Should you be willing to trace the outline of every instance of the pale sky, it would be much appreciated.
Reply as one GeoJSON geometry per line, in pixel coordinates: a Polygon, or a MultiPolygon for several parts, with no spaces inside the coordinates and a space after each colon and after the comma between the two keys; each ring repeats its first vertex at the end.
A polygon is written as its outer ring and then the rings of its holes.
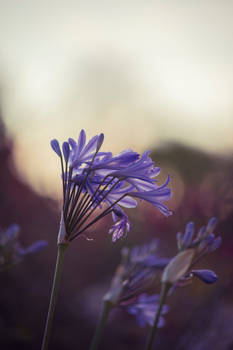
{"type": "Polygon", "coordinates": [[[141,151],[164,142],[174,140],[196,146],[212,152],[233,152],[233,43],[233,1],[177,0],[163,1],[133,1],[127,0],[109,1],[42,1],[8,0],[0,2],[0,68],[1,106],[4,119],[15,140],[16,150],[15,156],[19,170],[30,182],[48,193],[56,192],[59,172],[57,159],[49,148],[49,140],[56,137],[62,141],[71,136],[76,138],[81,128],[85,128],[89,137],[104,131],[106,138],[104,149],[116,152],[129,147],[141,151]]]}

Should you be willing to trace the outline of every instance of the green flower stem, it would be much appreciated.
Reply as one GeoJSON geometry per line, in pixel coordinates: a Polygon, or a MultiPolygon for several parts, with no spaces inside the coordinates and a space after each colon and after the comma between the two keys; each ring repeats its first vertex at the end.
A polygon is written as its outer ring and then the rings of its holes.
{"type": "Polygon", "coordinates": [[[171,286],[171,285],[167,283],[163,283],[162,285],[162,289],[161,289],[159,305],[156,313],[154,323],[149,335],[145,348],[145,350],[151,350],[154,339],[155,336],[157,331],[159,320],[163,305],[164,305],[168,292],[171,286]]]}
{"type": "Polygon", "coordinates": [[[64,254],[68,246],[68,244],[62,243],[63,244],[58,244],[58,251],[55,270],[52,289],[47,317],[46,324],[44,332],[43,341],[42,345],[41,350],[46,350],[48,347],[53,320],[56,303],[61,275],[63,262],[64,258],[64,254]]]}
{"type": "Polygon", "coordinates": [[[102,309],[100,315],[99,320],[97,324],[94,336],[91,343],[90,350],[96,350],[98,347],[99,342],[102,334],[102,332],[105,326],[108,315],[109,312],[112,307],[112,303],[108,300],[103,300],[102,303],[102,309]]]}

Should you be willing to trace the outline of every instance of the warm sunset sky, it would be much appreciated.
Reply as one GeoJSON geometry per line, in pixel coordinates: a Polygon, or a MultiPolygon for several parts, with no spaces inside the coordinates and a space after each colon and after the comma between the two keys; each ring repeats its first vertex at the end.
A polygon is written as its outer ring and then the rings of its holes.
{"type": "Polygon", "coordinates": [[[57,1],[27,0],[0,0],[0,93],[2,114],[11,134],[15,139],[17,164],[21,173],[26,174],[27,178],[41,190],[52,193],[57,191],[58,173],[58,163],[55,156],[49,148],[49,140],[54,137],[63,140],[71,136],[75,137],[81,128],[85,128],[89,136],[104,131],[106,138],[104,149],[116,152],[129,147],[139,151],[155,146],[165,141],[176,140],[200,147],[211,152],[233,152],[233,1],[181,0],[154,1],[144,0],[93,1],[65,0],[57,1]]]}

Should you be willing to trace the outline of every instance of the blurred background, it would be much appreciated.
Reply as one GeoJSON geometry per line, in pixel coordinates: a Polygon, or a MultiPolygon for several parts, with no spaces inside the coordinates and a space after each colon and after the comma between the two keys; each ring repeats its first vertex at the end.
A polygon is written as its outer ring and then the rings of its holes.
{"type": "MultiPolygon", "coordinates": [[[[159,256],[172,256],[176,251],[176,231],[183,231],[187,221],[194,220],[197,227],[206,223],[214,214],[220,219],[216,232],[223,235],[223,246],[202,263],[207,268],[213,268],[220,277],[215,286],[206,286],[197,281],[190,286],[176,291],[169,299],[171,309],[166,318],[166,325],[161,331],[157,340],[157,349],[233,349],[233,302],[232,298],[233,214],[233,44],[232,1],[129,1],[43,1],[10,0],[0,2],[0,108],[1,112],[0,135],[0,226],[5,228],[14,222],[21,226],[21,241],[25,246],[39,239],[46,239],[49,244],[47,249],[33,256],[26,257],[22,263],[1,275],[0,345],[2,349],[39,349],[46,315],[56,252],[56,239],[59,222],[61,199],[60,166],[57,158],[48,145],[53,137],[62,141],[70,137],[76,138],[83,127],[89,137],[101,132],[105,134],[103,149],[116,153],[128,147],[140,152],[151,148],[151,155],[157,166],[161,166],[161,182],[170,172],[173,197],[167,206],[175,212],[172,217],[164,218],[149,205],[142,205],[128,213],[133,223],[128,238],[113,245],[107,232],[111,225],[111,217],[87,232],[95,241],[90,241],[80,238],[73,242],[66,257],[62,285],[57,307],[51,349],[87,349],[95,327],[101,298],[106,292],[119,259],[121,246],[144,243],[155,237],[160,239],[159,256]]],[[[100,349],[141,349],[148,330],[139,328],[133,318],[119,309],[111,315],[100,349]]]]}

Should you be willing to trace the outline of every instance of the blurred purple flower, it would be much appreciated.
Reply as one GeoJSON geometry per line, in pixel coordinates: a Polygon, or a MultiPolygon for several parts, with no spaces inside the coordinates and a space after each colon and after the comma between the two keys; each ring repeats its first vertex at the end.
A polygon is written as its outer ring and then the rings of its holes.
{"type": "MultiPolygon", "coordinates": [[[[153,326],[153,324],[157,310],[158,310],[159,295],[148,295],[145,293],[139,296],[135,302],[131,305],[126,306],[127,311],[132,315],[135,315],[137,322],[138,323],[140,327],[145,327],[146,325],[153,326]]],[[[158,327],[160,328],[164,326],[165,322],[164,318],[161,316],[168,312],[168,307],[167,305],[163,305],[160,318],[159,317],[158,327]]]]}
{"type": "Polygon", "coordinates": [[[195,248],[199,252],[205,253],[215,251],[221,244],[222,240],[220,236],[216,238],[213,232],[215,228],[217,223],[217,219],[213,216],[209,221],[206,227],[204,226],[199,229],[198,233],[194,237],[195,231],[194,222],[188,222],[186,226],[185,232],[183,235],[180,231],[177,235],[177,241],[178,249],[181,250],[192,248],[195,248]]]}
{"type": "Polygon", "coordinates": [[[18,263],[22,260],[25,255],[37,252],[47,246],[47,241],[38,241],[34,243],[30,246],[25,248],[21,246],[18,241],[18,237],[20,229],[18,225],[13,224],[5,231],[0,228],[0,272],[18,263]]]}
{"type": "Polygon", "coordinates": [[[202,281],[208,284],[216,282],[218,278],[214,271],[209,270],[205,269],[193,270],[192,267],[204,256],[209,253],[214,251],[221,245],[222,239],[219,235],[217,238],[213,232],[217,224],[217,219],[213,216],[209,221],[206,227],[204,226],[200,228],[195,236],[195,228],[193,222],[188,222],[186,226],[185,232],[183,235],[180,231],[177,235],[177,243],[179,251],[190,250],[194,250],[194,257],[188,272],[179,282],[181,284],[189,283],[194,276],[199,278],[202,281]]]}
{"type": "MultiPolygon", "coordinates": [[[[158,306],[158,295],[148,295],[143,293],[152,283],[156,277],[158,272],[162,270],[168,262],[168,259],[159,259],[156,253],[157,247],[157,241],[154,240],[148,244],[145,244],[141,246],[135,246],[130,249],[125,246],[122,250],[122,260],[116,271],[114,278],[113,278],[109,292],[105,295],[103,300],[110,303],[111,307],[120,307],[124,309],[129,313],[136,316],[138,324],[143,327],[147,324],[152,325],[158,306]]],[[[164,320],[161,316],[159,325],[162,326],[164,324],[164,320]]],[[[163,306],[163,314],[168,310],[167,306],[163,306]]]]}
{"type": "Polygon", "coordinates": [[[118,266],[109,291],[106,296],[113,304],[124,305],[126,304],[139,295],[147,288],[150,286],[156,277],[158,272],[164,268],[168,262],[168,259],[162,259],[158,257],[156,253],[157,247],[157,241],[153,240],[151,243],[140,246],[135,246],[130,249],[125,246],[122,250],[122,260],[120,265],[118,266]]]}
{"type": "Polygon", "coordinates": [[[130,224],[127,216],[121,207],[131,208],[136,207],[137,202],[134,198],[147,201],[153,205],[160,211],[167,216],[172,214],[163,203],[171,198],[171,191],[168,187],[169,177],[163,186],[158,186],[155,178],[159,173],[160,169],[155,166],[147,150],[140,158],[139,154],[129,149],[122,152],[118,155],[113,157],[111,152],[99,152],[104,139],[104,134],[94,136],[87,144],[85,131],[81,130],[78,141],[69,138],[69,142],[63,142],[62,151],[57,140],[51,140],[51,146],[61,160],[63,191],[63,207],[61,223],[61,229],[59,237],[59,243],[71,241],[107,214],[112,213],[115,222],[109,232],[111,233],[114,241],[125,236],[130,229],[130,224]],[[102,208],[103,203],[108,206],[97,216],[93,215],[97,208],[102,208]]]}
{"type": "MultiPolygon", "coordinates": [[[[126,309],[130,314],[135,315],[140,326],[144,326],[147,324],[152,325],[158,305],[158,295],[153,295],[149,296],[143,293],[154,281],[159,271],[163,269],[168,262],[168,259],[161,259],[156,255],[157,245],[157,241],[153,240],[151,243],[140,246],[135,246],[130,249],[125,246],[122,250],[122,260],[116,271],[114,278],[113,278],[109,292],[104,297],[104,301],[110,303],[111,307],[120,307],[126,309]]],[[[161,327],[164,323],[163,318],[161,316],[160,323],[161,327]]],[[[164,306],[163,313],[167,312],[167,306],[164,306]]]]}

